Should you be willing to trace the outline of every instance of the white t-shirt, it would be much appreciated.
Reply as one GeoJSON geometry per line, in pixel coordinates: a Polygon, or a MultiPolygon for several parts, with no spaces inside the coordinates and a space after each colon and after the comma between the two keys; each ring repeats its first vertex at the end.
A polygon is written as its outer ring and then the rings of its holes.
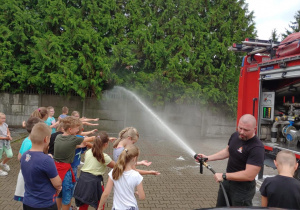
{"type": "Polygon", "coordinates": [[[133,207],[137,210],[138,210],[137,202],[134,194],[135,192],[136,186],[140,184],[142,182],[143,178],[137,171],[133,170],[128,171],[124,171],[122,175],[118,180],[114,180],[112,177],[112,171],[114,170],[111,170],[108,175],[113,180],[114,186],[114,188],[113,209],[120,210],[131,209],[129,208],[133,207]]]}

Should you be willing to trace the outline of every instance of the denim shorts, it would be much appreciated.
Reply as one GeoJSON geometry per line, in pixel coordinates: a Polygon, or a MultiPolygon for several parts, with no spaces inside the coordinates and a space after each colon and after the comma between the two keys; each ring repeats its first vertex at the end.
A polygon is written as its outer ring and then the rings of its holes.
{"type": "Polygon", "coordinates": [[[73,191],[75,183],[72,182],[72,174],[70,170],[66,173],[66,174],[62,183],[62,189],[60,193],[57,197],[58,198],[62,198],[62,204],[67,205],[70,203],[73,196],[73,191]]]}

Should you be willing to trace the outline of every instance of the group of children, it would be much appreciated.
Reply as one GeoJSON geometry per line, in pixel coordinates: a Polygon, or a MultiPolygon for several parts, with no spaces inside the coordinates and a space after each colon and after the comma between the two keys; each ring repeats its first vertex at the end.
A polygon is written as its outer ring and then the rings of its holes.
{"type": "MultiPolygon", "coordinates": [[[[159,175],[160,173],[156,171],[137,170],[134,165],[142,164],[148,166],[152,163],[145,160],[138,162],[139,149],[132,144],[137,142],[139,138],[139,132],[133,127],[126,128],[120,132],[118,139],[108,136],[106,132],[99,132],[95,129],[87,132],[83,132],[83,125],[99,125],[97,124],[89,124],[88,121],[97,121],[98,119],[80,118],[79,112],[74,111],[71,116],[67,116],[68,110],[65,106],[62,114],[57,122],[54,117],[54,107],[39,107],[23,125],[30,134],[22,143],[18,156],[21,164],[21,168],[18,177],[14,199],[23,202],[23,209],[46,209],[50,210],[55,209],[61,209],[70,210],[72,197],[74,197],[76,205],[80,210],[86,209],[90,206],[100,209],[104,209],[104,204],[114,185],[114,196],[113,209],[138,209],[137,202],[135,196],[135,188],[140,199],[144,199],[145,195],[142,184],[143,177],[140,174],[148,174],[159,175]],[[109,142],[114,142],[113,161],[104,151],[108,146],[109,142]],[[81,155],[85,151],[85,160],[79,178],[77,176],[78,165],[80,165],[81,155]],[[106,172],[107,167],[111,168],[107,185],[104,190],[104,183],[103,176],[106,172]]],[[[8,158],[13,157],[9,144],[11,139],[8,127],[5,123],[5,115],[0,112],[0,131],[2,132],[6,147],[0,150],[1,154],[4,150],[8,158]],[[7,129],[2,130],[2,126],[7,129]]],[[[5,165],[4,161],[0,164],[5,165]]],[[[0,139],[0,144],[3,143],[0,139]]]]}
{"type": "MultiPolygon", "coordinates": [[[[145,160],[138,162],[139,150],[134,144],[139,140],[139,132],[133,127],[124,128],[119,134],[118,139],[108,136],[106,132],[99,132],[95,129],[87,132],[83,132],[83,122],[94,121],[98,119],[79,118],[79,112],[73,112],[77,116],[67,116],[68,110],[63,113],[57,122],[55,120],[53,107],[41,107],[34,111],[25,124],[29,135],[22,143],[18,156],[21,164],[21,168],[18,177],[14,200],[23,201],[23,210],[42,209],[52,210],[57,209],[70,210],[72,196],[80,210],[84,210],[91,206],[99,210],[104,209],[104,205],[114,186],[113,209],[127,209],[134,210],[138,209],[137,201],[135,195],[141,200],[145,198],[142,182],[144,174],[160,175],[158,171],[136,170],[136,165],[144,165],[148,166],[152,163],[145,160]],[[82,152],[85,152],[85,161],[78,179],[77,172],[82,152]],[[109,142],[114,142],[113,149],[113,159],[104,152],[108,147],[109,142]],[[106,172],[107,167],[112,169],[108,174],[108,179],[105,190],[103,176],[106,172]]],[[[278,153],[275,162],[279,175],[265,179],[260,189],[263,207],[274,207],[294,209],[300,209],[300,182],[293,177],[295,170],[299,167],[295,156],[292,152],[284,150],[278,153]]],[[[10,145],[11,137],[6,120],[6,115],[0,112],[0,161],[4,151],[7,157],[0,164],[4,170],[0,170],[0,176],[5,176],[10,169],[6,163],[13,155],[10,145]]]]}

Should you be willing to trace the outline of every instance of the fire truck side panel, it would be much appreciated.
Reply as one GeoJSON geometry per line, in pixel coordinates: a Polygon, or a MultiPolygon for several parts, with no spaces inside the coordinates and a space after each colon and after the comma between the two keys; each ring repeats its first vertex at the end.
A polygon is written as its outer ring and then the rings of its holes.
{"type": "Polygon", "coordinates": [[[251,56],[246,56],[244,60],[244,66],[241,67],[241,69],[239,81],[238,104],[237,121],[237,125],[241,116],[245,114],[252,114],[257,118],[258,118],[258,114],[259,92],[259,77],[260,79],[258,63],[261,62],[263,57],[265,57],[266,56],[261,56],[255,55],[253,60],[251,62],[251,56]]]}

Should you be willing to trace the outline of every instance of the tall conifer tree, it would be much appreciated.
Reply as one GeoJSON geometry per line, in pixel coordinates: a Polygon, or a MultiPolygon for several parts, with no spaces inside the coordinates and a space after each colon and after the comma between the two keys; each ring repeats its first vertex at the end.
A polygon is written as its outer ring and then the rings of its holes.
{"type": "Polygon", "coordinates": [[[156,105],[161,105],[167,102],[188,103],[198,102],[223,105],[230,111],[235,112],[237,91],[238,75],[241,58],[227,50],[232,43],[241,41],[246,37],[255,37],[255,27],[253,21],[253,13],[248,11],[244,0],[115,0],[49,0],[45,1],[33,0],[0,0],[0,81],[2,90],[9,89],[17,93],[27,88],[33,88],[41,92],[45,91],[45,86],[60,94],[74,92],[84,98],[89,90],[96,96],[100,95],[102,90],[108,85],[117,84],[137,90],[140,94],[151,98],[156,105]]]}

